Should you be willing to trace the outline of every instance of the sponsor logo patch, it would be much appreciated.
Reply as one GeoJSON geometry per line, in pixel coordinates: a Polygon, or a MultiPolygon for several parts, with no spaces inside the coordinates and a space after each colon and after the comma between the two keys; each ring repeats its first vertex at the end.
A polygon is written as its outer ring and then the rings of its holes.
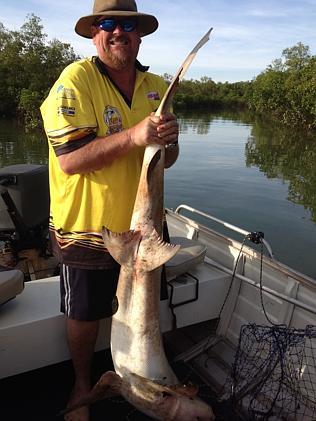
{"type": "Polygon", "coordinates": [[[108,128],[108,133],[111,134],[119,132],[123,130],[122,123],[122,119],[120,114],[117,108],[109,105],[105,107],[103,114],[104,121],[108,128]]]}
{"type": "Polygon", "coordinates": [[[74,116],[75,114],[75,107],[61,106],[59,106],[57,110],[58,114],[58,115],[65,114],[63,115],[74,116]]]}
{"type": "Polygon", "coordinates": [[[71,99],[75,100],[76,98],[74,89],[70,88],[67,88],[63,85],[59,85],[57,89],[57,99],[71,99]]]}
{"type": "Polygon", "coordinates": [[[147,93],[147,98],[151,100],[160,100],[160,97],[158,92],[152,91],[147,93]]]}

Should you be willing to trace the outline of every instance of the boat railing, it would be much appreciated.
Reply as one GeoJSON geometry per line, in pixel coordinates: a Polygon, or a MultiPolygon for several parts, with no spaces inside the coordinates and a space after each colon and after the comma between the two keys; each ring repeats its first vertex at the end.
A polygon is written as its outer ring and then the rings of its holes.
{"type": "MultiPolygon", "coordinates": [[[[175,213],[180,214],[181,210],[186,210],[192,213],[195,213],[208,219],[218,223],[224,226],[224,227],[234,231],[247,237],[251,240],[254,236],[254,234],[258,234],[246,230],[229,223],[213,216],[209,214],[194,208],[185,204],[181,204],[175,209],[175,213]]],[[[271,246],[261,235],[260,242],[262,242],[266,248],[269,255],[272,259],[274,259],[274,255],[271,246]]],[[[257,236],[254,237],[257,238],[257,236]]],[[[253,241],[256,242],[258,241],[253,241]]]]}
{"type": "Polygon", "coordinates": [[[316,311],[315,306],[310,305],[295,298],[287,295],[283,293],[272,289],[268,287],[261,284],[261,282],[256,281],[239,273],[235,273],[230,269],[207,257],[206,256],[205,262],[222,271],[230,275],[234,275],[236,278],[249,284],[256,288],[261,290],[273,296],[285,301],[311,313],[316,315],[316,311]]]}

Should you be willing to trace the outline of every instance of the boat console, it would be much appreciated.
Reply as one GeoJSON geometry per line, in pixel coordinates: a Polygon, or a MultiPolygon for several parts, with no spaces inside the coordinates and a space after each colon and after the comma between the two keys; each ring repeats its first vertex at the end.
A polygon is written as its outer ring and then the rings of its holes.
{"type": "Polygon", "coordinates": [[[48,169],[47,165],[23,164],[16,164],[0,169],[0,295],[0,305],[22,292],[24,281],[32,280],[31,271],[31,266],[37,265],[34,261],[48,257],[49,188],[48,181],[48,169]]]}
{"type": "Polygon", "coordinates": [[[37,246],[43,239],[43,235],[37,236],[42,231],[46,234],[48,230],[49,206],[49,197],[48,168],[46,165],[24,164],[18,164],[5,167],[0,170],[0,187],[1,191],[0,204],[0,238],[3,240],[10,239],[17,249],[22,249],[29,246],[37,246]]]}

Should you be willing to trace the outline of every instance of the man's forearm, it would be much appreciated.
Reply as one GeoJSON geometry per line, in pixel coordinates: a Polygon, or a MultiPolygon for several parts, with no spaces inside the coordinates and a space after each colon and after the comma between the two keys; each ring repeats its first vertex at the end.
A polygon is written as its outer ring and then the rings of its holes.
{"type": "Polygon", "coordinates": [[[60,165],[63,171],[69,175],[76,174],[85,173],[101,169],[103,167],[112,163],[116,159],[125,154],[135,146],[135,145],[130,136],[129,128],[121,132],[105,137],[96,137],[93,141],[79,149],[67,154],[60,155],[59,158],[60,165]]]}

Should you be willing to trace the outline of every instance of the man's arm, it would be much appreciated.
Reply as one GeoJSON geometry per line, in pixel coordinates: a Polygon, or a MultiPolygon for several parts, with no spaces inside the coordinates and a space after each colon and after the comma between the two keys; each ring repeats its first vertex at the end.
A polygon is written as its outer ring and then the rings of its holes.
{"type": "MultiPolygon", "coordinates": [[[[149,144],[160,144],[164,146],[168,145],[177,141],[178,137],[178,124],[174,115],[168,112],[166,115],[158,117],[152,115],[147,117],[136,125],[119,133],[103,137],[98,137],[88,144],[72,152],[58,156],[60,164],[63,171],[68,174],[84,173],[100,169],[105,166],[111,164],[114,160],[127,153],[133,148],[139,146],[145,146],[149,144]]],[[[166,153],[166,163],[175,162],[177,156],[174,152],[166,153]]]]}

